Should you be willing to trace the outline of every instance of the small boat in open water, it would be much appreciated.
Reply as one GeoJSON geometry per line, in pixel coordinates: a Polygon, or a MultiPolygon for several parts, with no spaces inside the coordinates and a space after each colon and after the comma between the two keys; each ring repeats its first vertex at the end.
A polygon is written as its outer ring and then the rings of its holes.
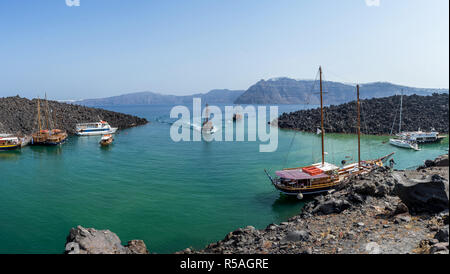
{"type": "Polygon", "coordinates": [[[109,125],[106,121],[101,120],[100,122],[86,123],[82,123],[76,124],[76,134],[80,136],[88,136],[97,135],[112,134],[116,132],[118,128],[114,128],[109,125]]]}
{"type": "Polygon", "coordinates": [[[203,123],[202,124],[202,129],[201,127],[202,133],[207,134],[213,134],[219,130],[214,126],[212,122],[209,118],[209,111],[208,104],[206,104],[205,117],[205,119],[203,123]]]}
{"type": "Polygon", "coordinates": [[[313,164],[308,166],[283,169],[275,172],[277,177],[273,178],[266,170],[264,170],[274,187],[281,192],[288,195],[295,195],[301,200],[305,194],[316,194],[328,191],[334,188],[353,174],[362,174],[367,173],[377,167],[381,167],[386,160],[394,154],[392,153],[378,159],[362,161],[360,153],[360,112],[359,85],[357,85],[357,114],[358,150],[358,162],[345,165],[345,160],[343,167],[339,167],[330,163],[325,162],[325,155],[327,154],[324,149],[324,125],[322,79],[322,69],[319,68],[320,77],[321,129],[316,132],[321,135],[322,162],[313,164]]]}
{"type": "Polygon", "coordinates": [[[114,140],[113,136],[111,135],[113,134],[107,134],[103,135],[100,141],[100,145],[103,146],[109,146],[114,140]]]}
{"type": "Polygon", "coordinates": [[[21,148],[21,140],[17,137],[11,136],[7,136],[9,137],[0,137],[0,151],[11,150],[13,150],[21,148]]]}
{"type": "MultiPolygon", "coordinates": [[[[416,151],[420,151],[420,149],[417,142],[417,138],[411,138],[411,135],[407,134],[406,132],[402,132],[401,127],[402,129],[402,120],[403,98],[403,91],[402,91],[400,99],[400,110],[399,127],[398,131],[397,138],[391,138],[389,141],[390,144],[399,147],[403,148],[412,149],[416,151]]],[[[391,131],[391,136],[395,123],[395,118],[394,121],[391,131]]]]}

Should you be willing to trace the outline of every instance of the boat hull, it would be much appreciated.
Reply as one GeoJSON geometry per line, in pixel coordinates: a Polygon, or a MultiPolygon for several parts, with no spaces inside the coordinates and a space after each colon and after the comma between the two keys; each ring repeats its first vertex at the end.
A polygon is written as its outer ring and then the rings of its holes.
{"type": "Polygon", "coordinates": [[[21,148],[21,144],[15,144],[17,145],[12,145],[0,146],[0,151],[6,151],[15,150],[21,148]]]}
{"type": "Polygon", "coordinates": [[[110,134],[114,134],[117,130],[117,128],[112,128],[110,129],[106,129],[108,130],[103,129],[99,130],[94,129],[92,130],[81,130],[76,132],[77,135],[80,136],[92,136],[99,135],[110,134]]]}

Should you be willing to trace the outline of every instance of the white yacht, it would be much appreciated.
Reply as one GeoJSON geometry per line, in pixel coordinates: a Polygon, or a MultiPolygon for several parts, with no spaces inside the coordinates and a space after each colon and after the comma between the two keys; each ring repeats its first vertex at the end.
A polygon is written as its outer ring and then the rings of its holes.
{"type": "Polygon", "coordinates": [[[413,150],[419,151],[420,149],[417,143],[416,142],[404,139],[390,139],[390,144],[396,146],[404,148],[415,149],[413,150]]]}
{"type": "Polygon", "coordinates": [[[101,122],[87,123],[82,123],[76,124],[76,134],[80,136],[103,135],[106,134],[112,134],[116,132],[118,128],[114,128],[109,125],[106,121],[99,121],[101,122]]]}

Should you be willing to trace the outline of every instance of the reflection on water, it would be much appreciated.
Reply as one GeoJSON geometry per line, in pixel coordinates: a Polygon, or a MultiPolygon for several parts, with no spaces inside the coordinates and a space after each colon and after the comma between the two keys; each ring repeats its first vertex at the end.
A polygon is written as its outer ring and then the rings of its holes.
{"type": "Polygon", "coordinates": [[[18,160],[21,153],[21,150],[19,149],[15,149],[17,150],[10,150],[0,151],[0,162],[1,160],[10,161],[16,161],[18,160]]]}

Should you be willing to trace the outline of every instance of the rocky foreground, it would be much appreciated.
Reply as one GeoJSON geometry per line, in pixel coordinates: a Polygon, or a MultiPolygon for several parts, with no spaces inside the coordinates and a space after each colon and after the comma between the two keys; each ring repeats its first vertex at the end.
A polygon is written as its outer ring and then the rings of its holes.
{"type": "MultiPolygon", "coordinates": [[[[332,254],[338,253],[345,254],[449,254],[449,191],[448,186],[449,178],[448,155],[444,155],[432,161],[430,160],[416,170],[402,171],[392,171],[387,167],[380,168],[368,174],[355,176],[332,192],[324,196],[318,196],[304,207],[301,213],[280,224],[270,224],[264,229],[258,230],[251,226],[230,232],[223,240],[208,245],[205,249],[199,250],[189,248],[176,253],[183,254],[332,254]]],[[[131,241],[125,246],[121,246],[118,236],[108,230],[102,231],[80,227],[72,229],[66,243],[66,253],[72,254],[87,253],[117,253],[121,254],[138,253],[144,254],[148,253],[145,243],[137,240],[131,241]]]]}
{"type": "MultiPolygon", "coordinates": [[[[48,101],[51,124],[56,128],[65,130],[70,134],[75,134],[75,123],[96,122],[100,120],[105,120],[112,126],[122,129],[145,124],[149,122],[146,119],[126,114],[106,110],[97,108],[93,108],[52,101],[48,101]]],[[[17,96],[13,97],[0,98],[0,133],[8,133],[22,135],[30,134],[38,129],[37,118],[37,99],[31,100],[17,96]]],[[[44,120],[46,105],[45,100],[41,100],[41,114],[44,120]]]]}
{"type": "MultiPolygon", "coordinates": [[[[424,96],[412,95],[403,97],[402,128],[403,131],[415,131],[419,129],[426,130],[433,128],[441,133],[448,133],[449,117],[449,94],[434,94],[431,96],[424,96]]],[[[394,128],[394,133],[397,133],[399,120],[400,96],[361,100],[361,130],[363,134],[382,135],[390,134],[394,121],[396,121],[394,128]]],[[[325,131],[331,133],[356,133],[357,117],[357,112],[356,101],[335,106],[324,107],[325,125],[325,131]]],[[[308,110],[302,110],[295,112],[282,114],[278,119],[278,127],[285,129],[290,129],[308,132],[316,132],[320,125],[320,109],[312,109],[308,110]]]]}

